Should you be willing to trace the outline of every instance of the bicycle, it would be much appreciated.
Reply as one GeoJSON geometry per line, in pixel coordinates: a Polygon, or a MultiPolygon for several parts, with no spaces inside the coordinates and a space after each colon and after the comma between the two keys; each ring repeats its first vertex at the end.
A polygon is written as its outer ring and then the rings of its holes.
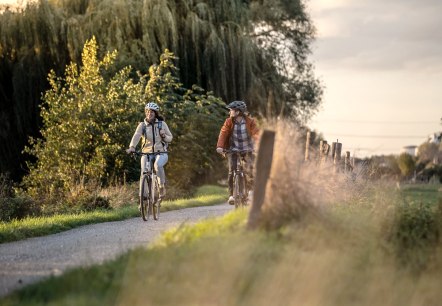
{"type": "Polygon", "coordinates": [[[154,166],[155,158],[158,155],[162,154],[166,154],[169,152],[161,152],[145,153],[136,151],[136,152],[131,153],[135,156],[147,156],[146,165],[145,169],[140,180],[140,212],[143,220],[148,222],[149,216],[153,215],[154,220],[158,220],[159,218],[161,203],[162,200],[159,195],[160,188],[159,187],[159,178],[156,173],[154,166]]]}
{"type": "Polygon", "coordinates": [[[233,193],[235,209],[247,206],[248,198],[248,191],[247,176],[244,170],[244,165],[245,161],[244,159],[247,153],[253,152],[248,150],[243,151],[229,150],[224,150],[224,154],[236,154],[236,168],[233,175],[233,193]]]}

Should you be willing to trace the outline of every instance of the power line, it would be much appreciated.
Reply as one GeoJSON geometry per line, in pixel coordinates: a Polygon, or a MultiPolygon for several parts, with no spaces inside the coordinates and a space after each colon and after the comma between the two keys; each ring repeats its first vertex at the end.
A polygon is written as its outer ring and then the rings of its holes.
{"type": "Polygon", "coordinates": [[[328,135],[332,135],[336,137],[340,137],[359,138],[374,138],[393,139],[421,139],[426,138],[429,136],[425,136],[419,135],[421,136],[413,135],[363,135],[345,134],[341,134],[327,133],[328,135]]]}
{"type": "Polygon", "coordinates": [[[312,122],[325,122],[346,123],[351,123],[372,124],[420,124],[438,124],[441,122],[433,121],[377,121],[357,120],[352,120],[328,119],[324,119],[322,120],[312,120],[312,122]]]}

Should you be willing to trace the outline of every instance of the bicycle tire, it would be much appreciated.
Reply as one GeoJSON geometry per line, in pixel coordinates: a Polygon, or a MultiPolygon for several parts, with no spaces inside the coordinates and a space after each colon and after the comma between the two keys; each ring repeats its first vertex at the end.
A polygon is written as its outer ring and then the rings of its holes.
{"type": "Polygon", "coordinates": [[[150,195],[149,188],[149,182],[148,177],[147,175],[143,175],[142,180],[140,196],[140,212],[143,220],[146,221],[148,220],[148,211],[150,195]]]}
{"type": "Polygon", "coordinates": [[[159,191],[159,187],[158,178],[157,176],[153,176],[153,181],[151,193],[152,195],[152,200],[153,206],[152,204],[153,210],[153,216],[154,220],[158,220],[159,218],[160,210],[159,191]]]}
{"type": "Polygon", "coordinates": [[[243,172],[240,179],[240,185],[239,183],[240,191],[240,205],[243,209],[246,206],[247,202],[247,197],[246,184],[246,180],[245,175],[243,172]]]}
{"type": "Polygon", "coordinates": [[[248,179],[246,174],[244,173],[242,188],[242,206],[245,207],[248,205],[248,191],[249,193],[247,180],[248,179]]]}
{"type": "Polygon", "coordinates": [[[150,175],[148,181],[148,186],[149,194],[147,198],[148,200],[147,212],[148,218],[153,215],[153,206],[154,200],[153,198],[154,196],[152,192],[152,178],[150,175]]]}
{"type": "Polygon", "coordinates": [[[234,204],[236,210],[240,205],[241,200],[240,189],[240,179],[238,175],[235,175],[234,178],[234,188],[233,190],[234,204]]]}

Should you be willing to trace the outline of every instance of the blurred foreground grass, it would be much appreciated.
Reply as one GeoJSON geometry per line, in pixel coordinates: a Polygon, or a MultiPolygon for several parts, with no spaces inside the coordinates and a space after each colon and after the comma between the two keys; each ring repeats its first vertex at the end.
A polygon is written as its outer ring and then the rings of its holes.
{"type": "MultiPolygon", "coordinates": [[[[442,300],[442,262],[440,237],[427,238],[429,234],[441,231],[441,222],[431,223],[435,216],[425,209],[426,205],[411,205],[404,200],[404,193],[419,200],[418,190],[395,191],[387,186],[379,185],[348,201],[322,210],[320,219],[313,215],[292,221],[277,229],[266,231],[247,231],[245,227],[247,211],[235,211],[221,218],[207,220],[194,225],[185,225],[164,233],[156,243],[146,248],[139,248],[113,261],[98,266],[73,270],[60,277],[51,278],[41,283],[29,286],[0,301],[0,305],[439,305],[442,300]],[[410,209],[404,211],[404,205],[410,209]]],[[[437,212],[437,207],[442,205],[440,192],[431,197],[431,212],[437,212]]]]}

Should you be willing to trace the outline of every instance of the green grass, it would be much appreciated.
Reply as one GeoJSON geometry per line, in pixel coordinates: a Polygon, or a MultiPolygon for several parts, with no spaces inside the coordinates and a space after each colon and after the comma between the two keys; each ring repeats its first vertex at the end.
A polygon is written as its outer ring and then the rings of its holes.
{"type": "Polygon", "coordinates": [[[134,250],[112,261],[94,267],[75,269],[59,277],[52,277],[45,281],[24,288],[0,300],[1,305],[194,305],[393,305],[439,305],[442,298],[440,287],[442,276],[442,245],[439,239],[428,252],[427,262],[417,273],[400,263],[394,242],[387,233],[391,232],[394,213],[388,213],[389,208],[401,206],[403,192],[418,201],[437,200],[440,194],[432,192],[429,198],[419,194],[422,190],[401,190],[399,196],[391,189],[378,188],[365,197],[360,198],[352,204],[351,212],[341,209],[329,214],[324,210],[324,219],[307,219],[294,222],[278,230],[270,232],[245,230],[247,211],[234,211],[220,218],[206,220],[194,225],[186,225],[167,231],[151,246],[134,250]]]}
{"type": "Polygon", "coordinates": [[[441,192],[442,185],[438,184],[433,185],[429,184],[424,185],[405,185],[401,190],[401,194],[405,201],[412,203],[428,205],[432,206],[437,204],[442,198],[442,190],[441,192]]]}
{"type": "MultiPolygon", "coordinates": [[[[0,243],[15,241],[27,238],[52,234],[71,229],[80,226],[88,224],[121,220],[139,216],[136,202],[131,205],[109,210],[57,215],[49,217],[42,217],[28,218],[21,220],[14,220],[10,222],[0,222],[0,243]]],[[[202,186],[198,190],[194,198],[182,199],[162,202],[162,211],[167,211],[191,207],[214,205],[224,202],[227,194],[225,188],[217,186],[202,186]]]]}
{"type": "MultiPolygon", "coordinates": [[[[198,291],[204,283],[203,279],[197,279],[199,272],[208,271],[215,262],[211,262],[213,256],[220,255],[218,247],[234,250],[231,239],[236,236],[239,243],[243,243],[241,238],[244,233],[246,211],[235,211],[222,218],[205,220],[193,226],[185,225],[165,232],[161,238],[149,248],[139,248],[113,261],[93,267],[75,269],[59,277],[52,277],[45,281],[27,287],[5,298],[0,300],[0,305],[111,305],[115,304],[130,305],[134,300],[153,305],[160,305],[163,299],[175,298],[186,292],[170,290],[175,286],[177,281],[182,281],[189,277],[187,287],[193,291],[198,291]],[[137,296],[132,296],[129,291],[122,290],[122,288],[133,289],[137,291],[137,296]],[[151,302],[142,298],[148,291],[151,302]],[[204,263],[203,271],[196,266],[204,263]],[[141,296],[138,291],[144,292],[141,296]],[[207,248],[207,242],[211,247],[207,248]]],[[[234,259],[229,256],[225,258],[217,257],[224,262],[223,266],[230,266],[229,261],[234,259]]]]}

